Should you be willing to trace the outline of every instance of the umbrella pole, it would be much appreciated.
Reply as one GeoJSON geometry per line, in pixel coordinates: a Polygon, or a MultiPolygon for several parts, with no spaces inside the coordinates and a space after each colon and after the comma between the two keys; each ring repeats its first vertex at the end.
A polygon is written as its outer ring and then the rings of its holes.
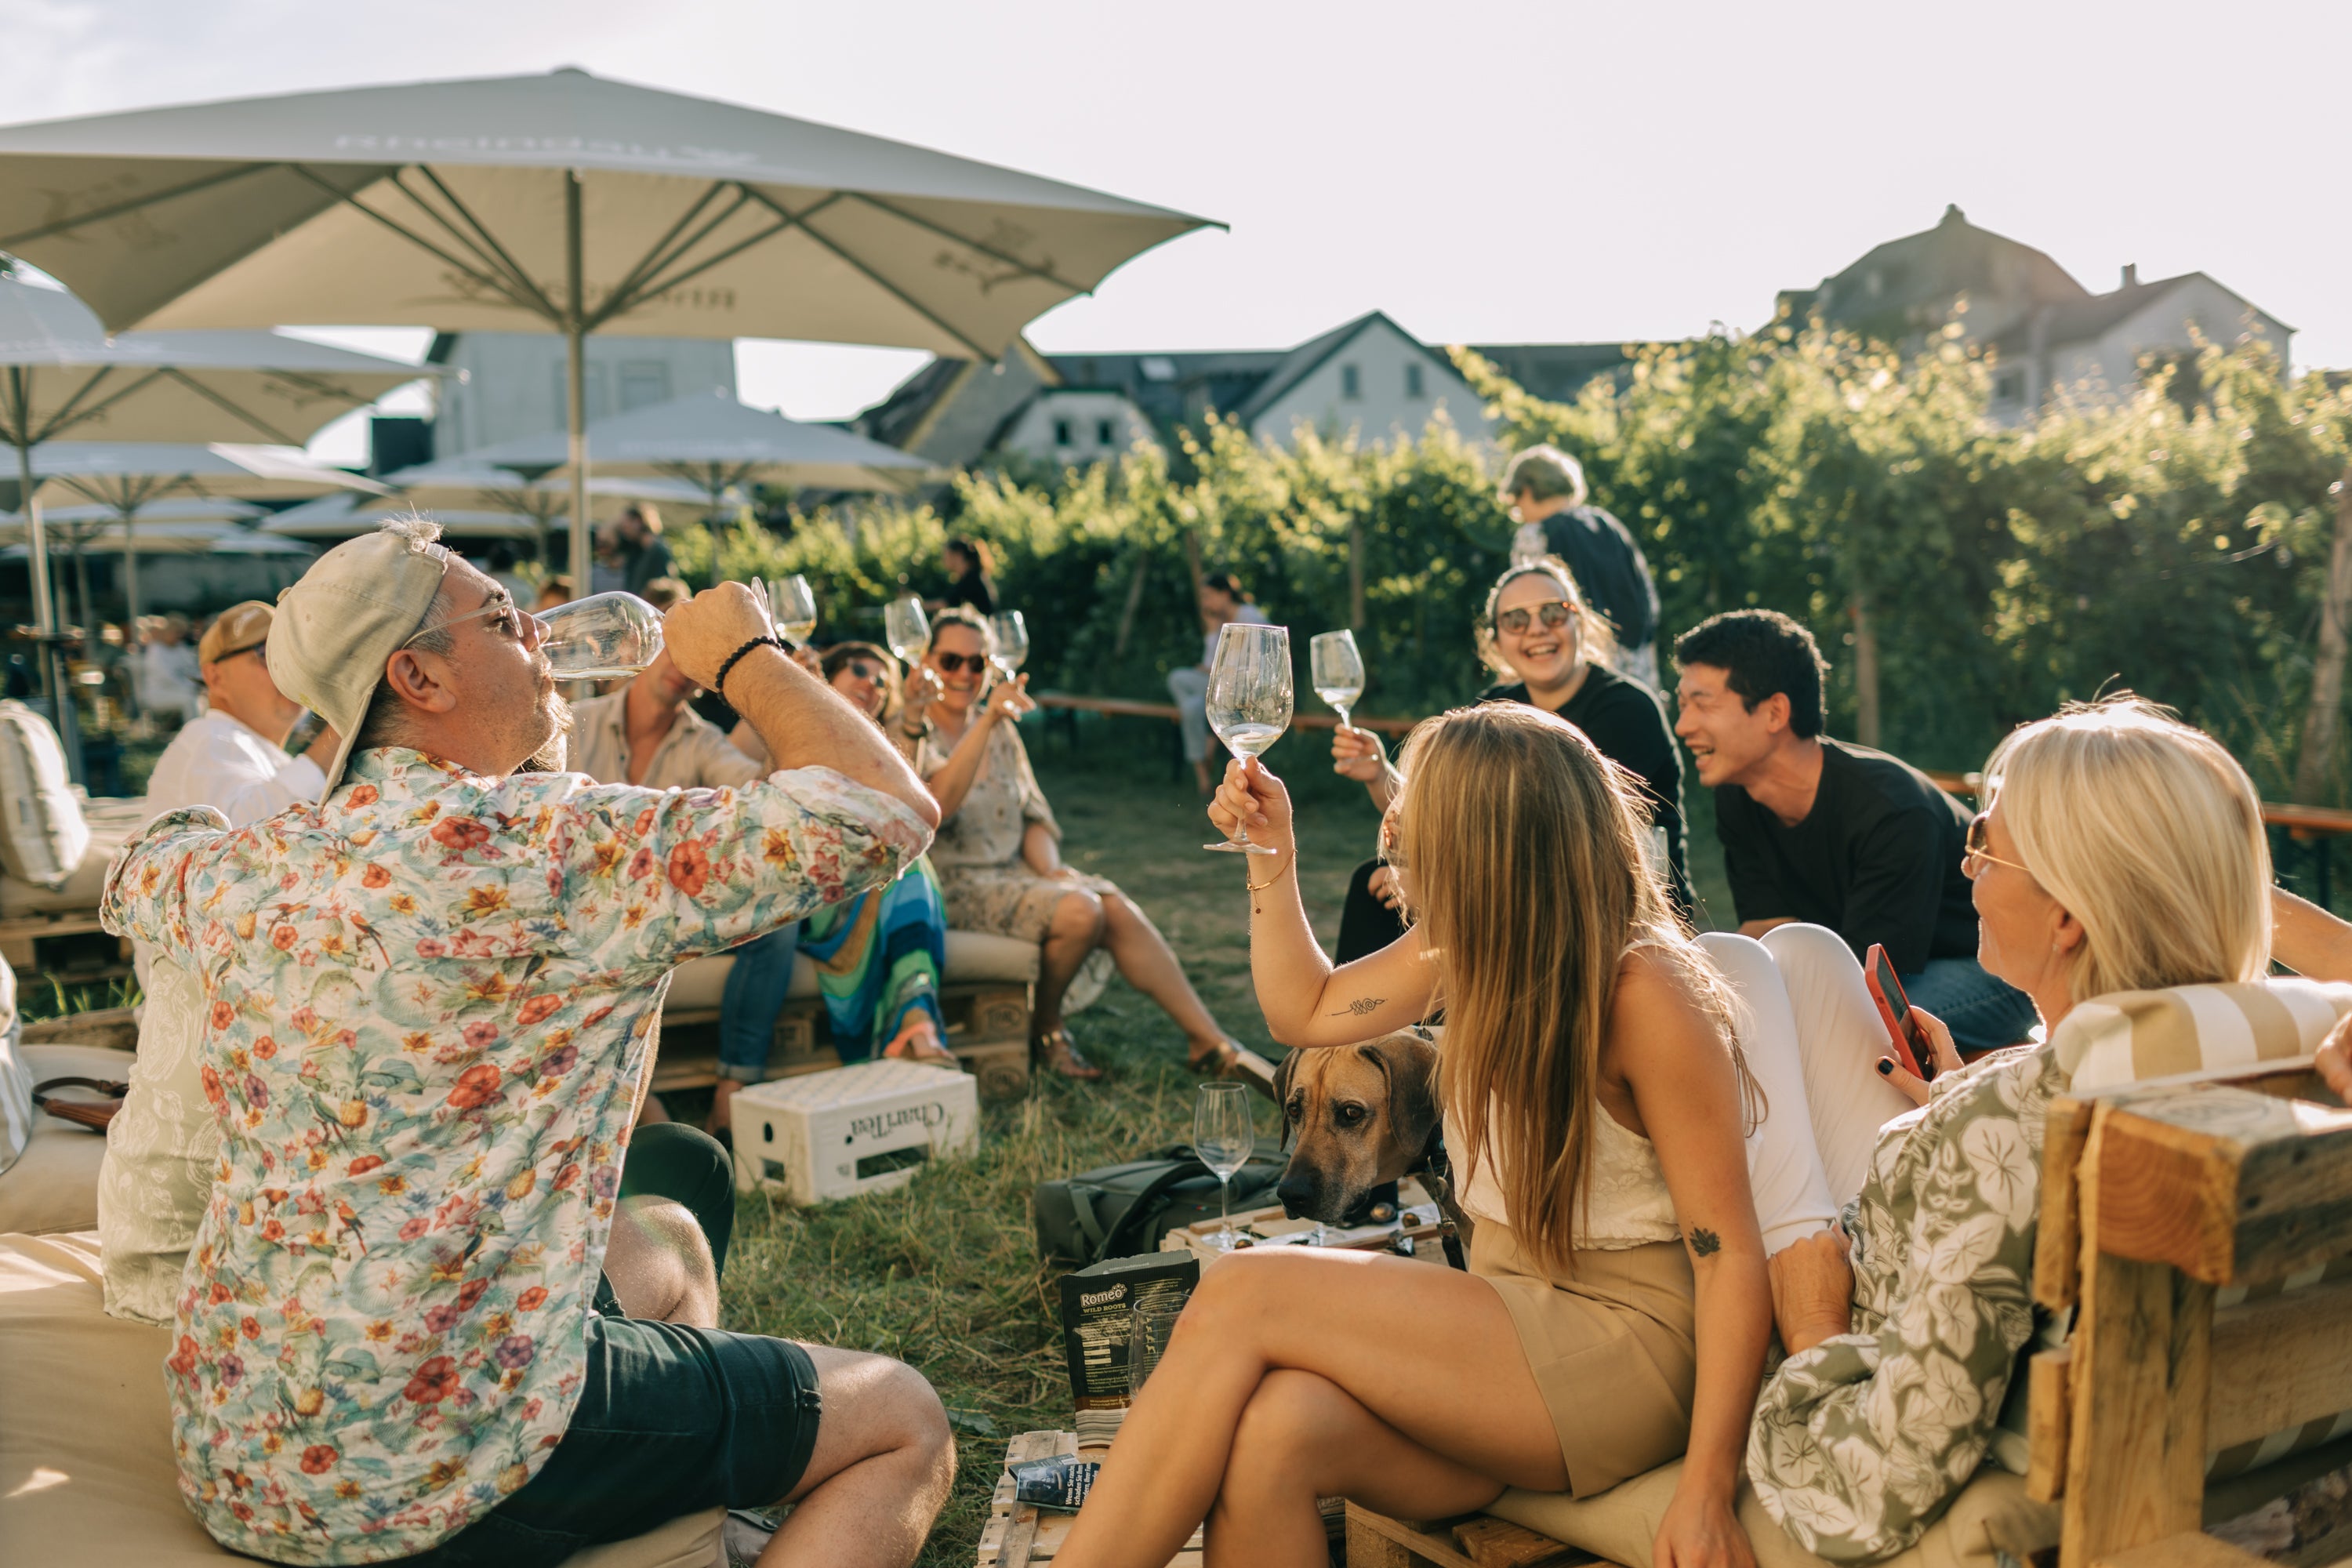
{"type": "MultiPolygon", "coordinates": [[[[141,645],[139,640],[140,604],[139,569],[135,538],[135,510],[124,511],[121,516],[124,531],[124,587],[126,601],[126,614],[124,626],[127,668],[135,671],[141,645]]],[[[127,709],[134,717],[140,710],[139,696],[134,679],[126,680],[125,689],[129,696],[127,709]]]]}
{"type": "Polygon", "coordinates": [[[569,318],[566,323],[568,363],[569,455],[572,476],[571,552],[574,595],[585,598],[593,590],[593,560],[587,499],[588,458],[584,415],[585,367],[585,327],[581,182],[576,169],[565,171],[569,318]]]}
{"type": "MultiPolygon", "coordinates": [[[[17,443],[21,505],[27,520],[30,574],[36,614],[36,668],[73,782],[86,784],[82,754],[69,689],[62,678],[54,640],[58,621],[52,595],[45,524],[34,481],[29,442],[17,443]]],[[[30,408],[20,380],[17,390],[20,408],[30,408]]],[[[21,378],[22,370],[11,373],[21,378]]]]}

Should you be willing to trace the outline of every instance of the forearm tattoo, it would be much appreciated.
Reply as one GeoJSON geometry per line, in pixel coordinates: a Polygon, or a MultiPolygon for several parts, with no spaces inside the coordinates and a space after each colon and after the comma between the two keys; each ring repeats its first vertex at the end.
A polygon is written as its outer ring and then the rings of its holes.
{"type": "Polygon", "coordinates": [[[1384,1005],[1386,998],[1360,997],[1349,1002],[1344,1009],[1327,1015],[1333,1017],[1350,1015],[1366,1017],[1384,1005]]]}
{"type": "Polygon", "coordinates": [[[1703,1227],[1693,1227],[1688,1234],[1688,1245],[1696,1257],[1704,1258],[1714,1254],[1720,1249],[1720,1237],[1712,1230],[1703,1227]]]}

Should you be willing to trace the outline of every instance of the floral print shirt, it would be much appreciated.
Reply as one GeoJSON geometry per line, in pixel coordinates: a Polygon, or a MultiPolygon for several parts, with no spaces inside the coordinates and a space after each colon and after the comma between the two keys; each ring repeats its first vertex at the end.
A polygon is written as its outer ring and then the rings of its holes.
{"type": "Polygon", "coordinates": [[[2071,1084],[2074,1064],[2050,1044],[1999,1053],[1937,1081],[1931,1101],[1883,1128],[1868,1179],[1842,1218],[1853,1246],[1853,1331],[1788,1358],[1765,1383],[1746,1457],[1748,1475],[1767,1510],[1802,1547],[1835,1563],[1873,1563],[1913,1545],[1975,1473],[1992,1439],[2019,1351],[2035,1330],[2030,1285],[2047,1106],[2071,1084]]]}
{"type": "Polygon", "coordinates": [[[289,1563],[342,1563],[410,1556],[462,1529],[529,1480],[563,1435],[584,1374],[584,1325],[606,1245],[626,1142],[670,968],[896,878],[929,837],[909,808],[825,769],[799,769],[736,789],[667,791],[601,785],[572,773],[484,779],[412,750],[360,752],[333,795],[236,831],[205,807],[164,815],[119,854],[101,906],[107,930],[154,944],[198,975],[203,990],[202,1081],[225,1138],[179,1299],[167,1373],[182,1489],[208,1531],[231,1549],[289,1563]]]}

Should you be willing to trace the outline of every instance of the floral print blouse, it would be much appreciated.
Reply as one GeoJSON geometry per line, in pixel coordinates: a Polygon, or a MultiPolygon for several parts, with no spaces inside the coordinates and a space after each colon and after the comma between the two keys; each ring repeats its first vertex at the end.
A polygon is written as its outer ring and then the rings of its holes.
{"type": "MultiPolygon", "coordinates": [[[[1031,822],[1041,823],[1059,840],[1059,826],[1036,780],[1016,728],[1000,721],[988,737],[982,763],[956,814],[941,825],[930,858],[943,874],[959,868],[1018,865],[1026,828],[1031,822]]],[[[945,766],[954,748],[928,734],[915,752],[914,765],[923,778],[929,780],[945,766]]]]}
{"type": "Polygon", "coordinates": [[[1798,1544],[1834,1563],[1873,1563],[1913,1545],[1976,1472],[1993,1437],[2018,1352],[2035,1330],[2030,1285],[2047,1106],[2071,1084],[2076,1062],[2046,1045],[1999,1053],[1936,1081],[1931,1100],[1884,1127],[1864,1189],[1843,1214],[1854,1279],[1851,1331],[1788,1358],[1766,1382],[1751,1429],[1747,1471],[1767,1510],[1798,1544]]]}
{"type": "Polygon", "coordinates": [[[120,852],[102,898],[107,930],[155,945],[198,974],[203,991],[202,1081],[225,1138],[179,1299],[167,1375],[182,1489],[192,1509],[224,1546],[283,1563],[339,1563],[406,1557],[453,1535],[524,1484],[562,1436],[584,1373],[584,1325],[609,1233],[626,1142],[669,969],[893,879],[924,849],[928,831],[907,806],[825,769],[795,770],[737,789],[668,791],[601,785],[572,773],[484,779],[412,750],[361,752],[336,793],[236,831],[205,807],[164,815],[120,852]]]}

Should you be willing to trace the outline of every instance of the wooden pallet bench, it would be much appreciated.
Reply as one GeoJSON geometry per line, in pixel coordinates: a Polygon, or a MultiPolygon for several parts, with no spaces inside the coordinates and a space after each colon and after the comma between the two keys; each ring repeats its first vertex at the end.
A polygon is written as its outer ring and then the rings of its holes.
{"type": "MultiPolygon", "coordinates": [[[[1026,1094],[1029,1081],[1031,990],[998,983],[941,985],[939,998],[949,1026],[945,1045],[979,1080],[977,1087],[983,1099],[1015,1099],[1026,1094]]],[[[663,1040],[651,1083],[660,1092],[710,1087],[718,1079],[717,1006],[666,1007],[663,1017],[663,1040]]],[[[771,1078],[791,1077],[841,1067],[821,998],[795,998],[787,1002],[780,1016],[767,1070],[771,1078]]]]}
{"type": "MultiPolygon", "coordinates": [[[[2043,1309],[2076,1311],[2070,1342],[2029,1361],[2029,1497],[2059,1509],[2057,1551],[2035,1568],[2249,1568],[2270,1560],[2315,1565],[2352,1556],[2352,1441],[2340,1441],[2208,1486],[2208,1454],[2352,1410],[2352,1278],[2267,1293],[2268,1288],[2352,1254],[2352,1118],[2305,1065],[2157,1081],[2051,1105],[2032,1289],[2043,1309]],[[2217,1309],[2217,1290],[2248,1286],[2248,1300],[2217,1309]]],[[[1484,1515],[1443,1521],[1399,1521],[1351,1504],[1347,1511],[1349,1568],[1522,1568],[1592,1560],[1570,1545],[1484,1515]]],[[[1915,1550],[1891,1559],[1887,1568],[1918,1564],[1929,1554],[1915,1550]]]]}

